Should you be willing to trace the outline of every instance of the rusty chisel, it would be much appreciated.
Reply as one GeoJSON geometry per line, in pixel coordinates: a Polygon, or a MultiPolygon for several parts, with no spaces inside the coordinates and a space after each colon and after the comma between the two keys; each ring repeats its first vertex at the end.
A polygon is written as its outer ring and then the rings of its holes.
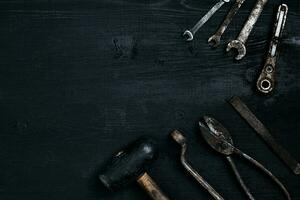
{"type": "Polygon", "coordinates": [[[248,107],[240,98],[235,96],[229,101],[230,103],[233,107],[247,122],[263,139],[267,144],[279,157],[296,175],[300,175],[300,165],[298,161],[293,157],[289,154],[289,152],[280,145],[271,134],[270,132],[262,123],[253,113],[248,107]]]}

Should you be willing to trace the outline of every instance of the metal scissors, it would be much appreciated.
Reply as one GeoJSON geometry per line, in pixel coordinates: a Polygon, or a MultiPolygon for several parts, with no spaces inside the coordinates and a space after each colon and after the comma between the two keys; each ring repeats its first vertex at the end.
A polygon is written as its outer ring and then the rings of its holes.
{"type": "Polygon", "coordinates": [[[232,158],[231,159],[231,155],[236,154],[244,158],[262,171],[272,179],[280,188],[285,194],[289,200],[291,199],[290,195],[286,188],[279,180],[279,179],[275,176],[260,163],[234,146],[233,141],[229,132],[222,124],[213,118],[206,116],[204,118],[205,123],[199,122],[200,129],[203,137],[205,140],[213,149],[222,154],[225,155],[236,177],[244,191],[247,195],[249,199],[254,200],[254,198],[249,189],[246,185],[242,179],[232,158]]]}

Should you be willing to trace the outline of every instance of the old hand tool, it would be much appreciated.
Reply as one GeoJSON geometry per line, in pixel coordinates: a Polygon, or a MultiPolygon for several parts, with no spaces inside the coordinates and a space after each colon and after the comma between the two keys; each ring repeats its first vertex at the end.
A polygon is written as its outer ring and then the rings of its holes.
{"type": "Polygon", "coordinates": [[[208,43],[212,46],[215,47],[219,46],[221,38],[228,26],[231,22],[233,18],[238,11],[241,6],[244,2],[246,0],[236,0],[235,2],[229,11],[227,15],[222,23],[219,28],[214,35],[213,35],[208,39],[208,43]]]}
{"type": "Polygon", "coordinates": [[[287,4],[283,4],[279,6],[277,14],[272,38],[271,40],[269,49],[267,57],[264,66],[260,75],[257,82],[257,87],[260,92],[265,93],[269,93],[274,89],[275,83],[275,68],[276,62],[278,55],[278,48],[279,41],[282,36],[287,16],[288,10],[287,4]]]}
{"type": "Polygon", "coordinates": [[[237,60],[241,60],[246,54],[246,49],[245,45],[252,30],[262,12],[264,7],[268,0],[257,0],[257,2],[250,14],[250,15],[247,20],[238,37],[236,40],[232,40],[228,45],[226,51],[230,51],[233,48],[237,50],[238,51],[238,55],[234,58],[237,60]]]}
{"type": "Polygon", "coordinates": [[[191,167],[191,166],[186,160],[185,156],[187,148],[186,138],[184,137],[182,133],[177,130],[175,130],[171,133],[171,137],[181,146],[181,158],[180,156],[181,162],[184,167],[197,181],[202,186],[209,192],[214,199],[219,200],[223,200],[223,197],[206,181],[205,180],[198,172],[191,167]]]}
{"type": "Polygon", "coordinates": [[[139,185],[144,189],[153,200],[169,200],[166,196],[152,179],[145,171],[147,165],[151,163],[155,158],[157,154],[156,143],[154,140],[149,138],[145,139],[144,138],[136,141],[125,149],[121,151],[113,157],[110,164],[106,168],[99,176],[100,181],[108,188],[112,190],[116,189],[129,183],[132,181],[136,180],[139,185]]]}
{"type": "Polygon", "coordinates": [[[192,41],[196,32],[214,15],[216,11],[220,9],[224,4],[230,2],[230,0],[219,0],[219,2],[214,5],[204,16],[200,19],[192,29],[188,30],[186,30],[183,34],[183,36],[186,36],[186,41],[192,41]]]}
{"type": "Polygon", "coordinates": [[[287,150],[283,148],[280,144],[278,144],[274,137],[273,137],[269,131],[247,106],[239,97],[233,97],[230,101],[230,102],[233,107],[248,123],[263,139],[267,144],[281,159],[296,175],[300,175],[300,165],[298,161],[289,154],[287,150]]]}
{"type": "Polygon", "coordinates": [[[233,141],[227,129],[215,119],[206,116],[204,118],[205,124],[199,121],[200,128],[202,135],[208,144],[215,150],[220,153],[225,155],[233,170],[236,177],[249,199],[254,200],[254,198],[250,191],[242,179],[236,167],[234,162],[230,156],[235,153],[239,155],[247,160],[253,164],[267,175],[275,182],[276,182],[286,195],[289,200],[291,199],[289,193],[283,184],[268,170],[264,166],[254,159],[248,155],[244,153],[233,145],[233,141]]]}

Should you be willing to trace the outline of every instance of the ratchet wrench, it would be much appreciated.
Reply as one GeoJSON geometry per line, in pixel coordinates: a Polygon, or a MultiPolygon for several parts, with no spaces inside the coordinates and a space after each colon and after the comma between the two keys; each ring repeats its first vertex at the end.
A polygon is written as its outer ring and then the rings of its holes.
{"type": "Polygon", "coordinates": [[[276,61],[278,57],[278,45],[282,35],[284,29],[288,11],[288,6],[285,4],[283,4],[279,6],[278,10],[274,27],[273,36],[272,36],[269,49],[265,63],[260,75],[257,81],[257,89],[261,92],[267,94],[274,90],[275,82],[275,69],[276,61]]]}

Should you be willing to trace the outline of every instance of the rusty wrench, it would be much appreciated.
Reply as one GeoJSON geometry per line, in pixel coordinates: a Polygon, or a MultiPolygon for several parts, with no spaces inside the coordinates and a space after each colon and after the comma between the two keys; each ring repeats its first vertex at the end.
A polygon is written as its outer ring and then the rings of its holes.
{"type": "Polygon", "coordinates": [[[194,26],[194,27],[189,30],[186,30],[183,34],[183,36],[186,36],[186,41],[192,41],[196,32],[214,15],[216,11],[220,9],[224,4],[230,2],[230,0],[219,0],[219,2],[214,5],[194,26]]]}
{"type": "Polygon", "coordinates": [[[171,137],[181,146],[181,158],[180,156],[181,162],[184,167],[197,181],[197,182],[207,190],[215,200],[224,200],[224,198],[206,181],[205,180],[196,170],[194,170],[186,160],[185,155],[187,148],[187,146],[186,139],[182,133],[177,130],[175,130],[171,133],[171,137]]]}
{"type": "Polygon", "coordinates": [[[235,2],[229,11],[227,15],[222,23],[219,28],[214,35],[212,35],[208,40],[208,42],[211,46],[215,47],[219,46],[220,42],[222,36],[226,30],[228,26],[231,22],[234,16],[235,16],[239,9],[241,7],[245,0],[236,0],[235,2]]]}
{"type": "Polygon", "coordinates": [[[246,54],[246,49],[245,44],[253,28],[262,12],[264,7],[268,0],[258,0],[255,5],[251,12],[249,17],[245,24],[236,40],[232,40],[228,45],[226,50],[227,52],[231,50],[233,48],[237,50],[238,51],[238,55],[234,58],[237,60],[241,60],[246,54]]]}
{"type": "Polygon", "coordinates": [[[271,92],[274,88],[275,84],[275,67],[278,54],[277,49],[278,51],[278,44],[283,32],[285,25],[287,15],[288,11],[288,6],[285,4],[283,4],[279,6],[276,18],[273,35],[271,41],[268,54],[262,71],[258,79],[257,83],[257,87],[259,91],[266,94],[271,92]]]}

